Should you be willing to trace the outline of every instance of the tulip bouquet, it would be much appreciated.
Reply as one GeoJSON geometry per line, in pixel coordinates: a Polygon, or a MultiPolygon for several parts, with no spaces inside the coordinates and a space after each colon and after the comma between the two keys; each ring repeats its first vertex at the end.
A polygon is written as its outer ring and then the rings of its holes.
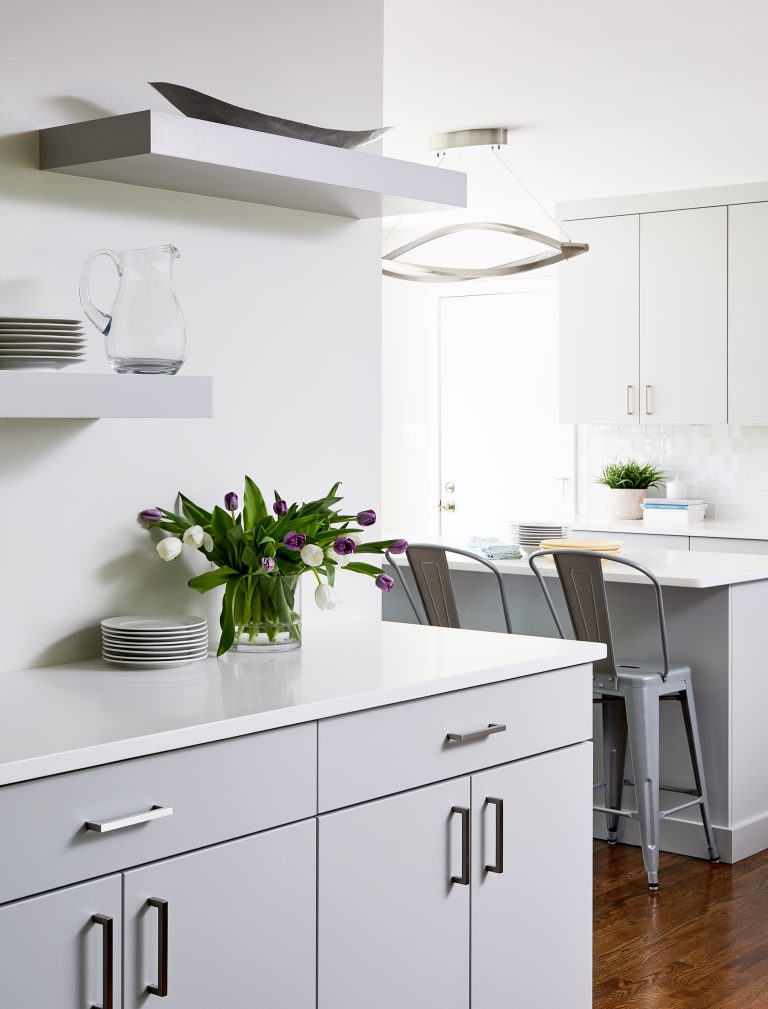
{"type": "Polygon", "coordinates": [[[393,579],[376,566],[357,560],[359,555],[406,552],[406,540],[364,541],[363,530],[376,522],[375,511],[368,509],[349,516],[334,508],[343,499],[336,494],[341,484],[335,483],[326,497],[303,504],[288,504],[276,491],[270,512],[259,487],[246,475],[242,511],[237,493],[226,493],[223,506],[208,512],[179,493],[181,515],[161,508],[149,508],[140,513],[140,519],[149,526],[169,533],[155,547],[162,560],[171,561],[182,553],[184,545],[198,550],[214,565],[214,569],[192,578],[187,584],[201,594],[224,585],[219,655],[234,647],[296,648],[301,643],[301,621],[296,596],[300,575],[311,571],[316,579],[315,600],[320,609],[333,610],[337,601],[333,588],[337,570],[341,567],[373,578],[380,591],[392,591],[393,579]]]}

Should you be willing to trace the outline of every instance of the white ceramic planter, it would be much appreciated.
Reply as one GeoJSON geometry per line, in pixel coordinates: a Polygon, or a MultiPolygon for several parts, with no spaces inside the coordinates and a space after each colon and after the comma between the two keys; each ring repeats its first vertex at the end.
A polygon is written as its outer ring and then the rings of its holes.
{"type": "Polygon", "coordinates": [[[647,489],[610,489],[609,496],[610,517],[620,520],[638,520],[643,518],[642,503],[648,493],[647,489]]]}

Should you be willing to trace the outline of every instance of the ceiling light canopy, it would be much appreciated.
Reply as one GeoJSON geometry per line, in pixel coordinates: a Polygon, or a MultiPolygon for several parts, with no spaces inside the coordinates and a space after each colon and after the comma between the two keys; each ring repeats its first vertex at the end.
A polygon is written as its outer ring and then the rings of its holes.
{"type": "MultiPolygon", "coordinates": [[[[382,275],[401,280],[434,283],[453,283],[509,276],[548,266],[571,258],[589,251],[589,244],[573,242],[567,234],[565,242],[513,224],[497,222],[470,222],[449,225],[431,232],[383,255],[382,275]],[[443,267],[400,261],[400,257],[417,248],[448,235],[466,231],[495,231],[537,242],[547,248],[541,253],[487,268],[443,267]]],[[[561,227],[522,183],[497,152],[508,143],[508,129],[503,127],[489,127],[462,130],[431,135],[430,148],[443,160],[449,152],[488,149],[538,206],[562,232],[561,227]]]]}

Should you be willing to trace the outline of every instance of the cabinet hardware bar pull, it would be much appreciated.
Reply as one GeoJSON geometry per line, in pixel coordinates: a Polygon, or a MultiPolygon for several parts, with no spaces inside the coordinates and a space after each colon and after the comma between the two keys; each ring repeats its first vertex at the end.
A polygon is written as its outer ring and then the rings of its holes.
{"type": "Polygon", "coordinates": [[[652,385],[645,385],[645,411],[647,415],[653,414],[652,399],[652,385]]]}
{"type": "Polygon", "coordinates": [[[451,883],[466,885],[470,885],[470,809],[466,807],[453,806],[451,810],[451,814],[460,814],[462,819],[462,867],[460,876],[451,875],[450,879],[451,883]]]}
{"type": "Polygon", "coordinates": [[[446,737],[447,742],[454,743],[462,743],[485,738],[493,734],[506,731],[506,724],[499,724],[491,723],[485,728],[461,734],[449,732],[446,737]]]}
{"type": "Polygon", "coordinates": [[[633,396],[633,385],[627,385],[626,389],[627,397],[627,415],[633,415],[634,411],[633,396]]]}
{"type": "Polygon", "coordinates": [[[86,821],[85,826],[87,830],[103,833],[121,829],[173,815],[173,807],[167,806],[153,805],[150,810],[136,814],[108,821],[86,821]]]}
{"type": "Polygon", "coordinates": [[[168,901],[150,897],[147,902],[148,906],[156,908],[158,912],[158,928],[157,967],[158,981],[157,985],[148,985],[146,991],[150,994],[166,998],[168,994],[168,901]]]}
{"type": "Polygon", "coordinates": [[[503,799],[496,797],[486,797],[486,803],[490,805],[494,805],[496,809],[495,830],[495,862],[492,864],[485,864],[486,871],[500,874],[503,873],[504,817],[504,812],[503,799]]]}
{"type": "Polygon", "coordinates": [[[91,1004],[91,1009],[113,1009],[113,974],[114,970],[113,947],[113,918],[99,914],[93,914],[91,922],[102,927],[102,1005],[91,1004]]]}

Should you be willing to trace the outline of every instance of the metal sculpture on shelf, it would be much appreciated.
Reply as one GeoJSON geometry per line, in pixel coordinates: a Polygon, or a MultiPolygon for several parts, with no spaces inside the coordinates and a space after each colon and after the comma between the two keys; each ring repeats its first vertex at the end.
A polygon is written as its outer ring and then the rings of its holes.
{"type": "Polygon", "coordinates": [[[188,117],[240,128],[347,149],[354,149],[375,141],[391,128],[387,127],[364,131],[351,131],[331,129],[274,117],[233,105],[187,87],[165,82],[148,82],[176,108],[188,117]]]}
{"type": "MultiPolygon", "coordinates": [[[[567,234],[565,242],[517,225],[495,222],[470,222],[452,224],[431,232],[383,255],[383,276],[409,281],[433,283],[452,283],[509,276],[548,266],[581,255],[589,250],[589,244],[573,242],[567,234]],[[488,268],[470,268],[434,266],[397,260],[410,251],[440,238],[462,231],[495,231],[537,242],[551,250],[488,268]]],[[[565,234],[563,229],[515,174],[497,152],[508,143],[508,129],[503,127],[469,129],[432,135],[431,150],[436,152],[442,164],[448,151],[470,148],[487,148],[545,215],[565,234]]],[[[396,229],[399,219],[389,233],[396,229]]]]}
{"type": "Polygon", "coordinates": [[[398,279],[422,282],[457,282],[488,278],[502,277],[525,272],[565,260],[588,251],[589,246],[583,243],[561,242],[540,233],[510,224],[486,222],[475,222],[450,225],[429,233],[402,246],[384,255],[383,275],[398,279]],[[418,247],[445,236],[459,232],[473,230],[496,231],[541,243],[553,250],[488,268],[439,267],[407,262],[397,262],[399,257],[418,247]]]}

